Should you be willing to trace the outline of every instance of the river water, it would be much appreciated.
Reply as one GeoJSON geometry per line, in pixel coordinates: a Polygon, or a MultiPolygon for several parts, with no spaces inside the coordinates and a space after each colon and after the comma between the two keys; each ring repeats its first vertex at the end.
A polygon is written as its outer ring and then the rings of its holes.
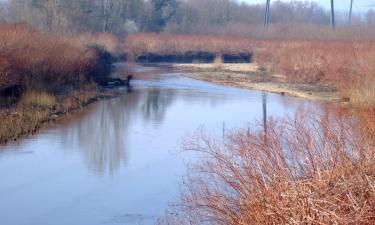
{"type": "MultiPolygon", "coordinates": [[[[121,97],[101,101],[88,107],[84,110],[57,122],[38,134],[0,148],[0,225],[41,225],[154,224],[157,218],[164,215],[169,203],[178,201],[182,177],[185,172],[186,163],[194,159],[194,153],[181,152],[181,140],[199,129],[205,129],[213,135],[220,137],[232,128],[253,128],[254,120],[263,121],[264,112],[269,117],[284,117],[292,114],[298,109],[313,104],[306,101],[279,95],[216,85],[187,78],[175,71],[158,67],[135,65],[133,69],[137,74],[131,89],[124,88],[119,90],[121,97]]],[[[118,64],[115,74],[120,75],[124,70],[124,64],[118,64]]]]}

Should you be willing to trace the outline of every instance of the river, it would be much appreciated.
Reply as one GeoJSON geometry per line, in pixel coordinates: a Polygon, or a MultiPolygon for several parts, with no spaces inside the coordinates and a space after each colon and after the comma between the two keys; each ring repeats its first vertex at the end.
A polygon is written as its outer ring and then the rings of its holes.
{"type": "MultiPolygon", "coordinates": [[[[121,97],[103,100],[88,107],[82,111],[58,121],[34,136],[0,147],[0,225],[81,225],[154,224],[157,218],[164,215],[169,203],[178,201],[182,177],[186,171],[186,163],[194,159],[194,153],[181,151],[182,139],[202,128],[219,138],[231,129],[238,128],[253,128],[255,121],[263,121],[264,112],[269,117],[284,117],[293,114],[299,107],[307,107],[313,103],[299,99],[273,94],[221,86],[184,77],[177,71],[158,67],[135,65],[132,69],[137,72],[136,80],[132,81],[132,89],[120,88],[121,97]]],[[[115,73],[121,74],[124,69],[124,64],[118,64],[115,73]]]]}

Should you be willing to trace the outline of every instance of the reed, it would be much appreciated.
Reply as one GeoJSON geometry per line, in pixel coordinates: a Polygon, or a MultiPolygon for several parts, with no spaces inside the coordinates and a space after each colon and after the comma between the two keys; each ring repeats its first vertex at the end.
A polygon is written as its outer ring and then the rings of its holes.
{"type": "Polygon", "coordinates": [[[25,93],[24,94],[21,100],[20,104],[27,106],[36,107],[44,107],[46,108],[51,107],[56,104],[56,101],[55,96],[52,95],[44,91],[29,91],[25,93]]]}
{"type": "Polygon", "coordinates": [[[117,50],[117,39],[111,34],[76,34],[44,33],[29,27],[24,24],[0,23],[0,120],[0,143],[17,139],[21,136],[35,133],[42,125],[58,116],[79,108],[95,99],[97,94],[97,87],[95,81],[107,75],[110,67],[112,56],[117,50]]]}
{"type": "Polygon", "coordinates": [[[374,107],[373,99],[374,93],[373,85],[375,80],[375,65],[372,63],[375,58],[375,42],[371,41],[350,42],[346,41],[275,41],[273,42],[264,42],[261,48],[257,49],[255,55],[255,61],[263,67],[273,72],[286,75],[290,82],[305,83],[316,83],[336,87],[340,92],[343,98],[349,100],[353,106],[360,107],[374,107]]]}
{"type": "Polygon", "coordinates": [[[30,88],[36,88],[31,86],[36,83],[43,84],[50,89],[56,90],[63,85],[79,85],[80,82],[86,82],[90,80],[92,75],[97,67],[102,61],[100,53],[94,46],[99,46],[106,51],[115,52],[117,47],[117,41],[114,36],[107,34],[79,34],[75,35],[69,34],[45,34],[21,24],[0,23],[0,90],[15,86],[19,86],[25,89],[30,88]]]}
{"type": "Polygon", "coordinates": [[[185,54],[191,52],[207,52],[215,54],[228,54],[251,53],[254,49],[256,44],[252,39],[236,37],[213,36],[195,35],[160,35],[152,33],[140,33],[136,34],[130,35],[126,38],[124,52],[129,55],[134,57],[140,55],[150,53],[163,55],[170,54],[185,54]]]}

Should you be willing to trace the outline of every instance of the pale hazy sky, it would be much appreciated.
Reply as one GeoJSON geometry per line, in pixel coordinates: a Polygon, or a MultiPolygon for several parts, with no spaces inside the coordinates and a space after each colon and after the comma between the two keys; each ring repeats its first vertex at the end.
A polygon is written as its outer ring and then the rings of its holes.
{"type": "MultiPolygon", "coordinates": [[[[353,10],[359,12],[363,12],[369,10],[367,9],[375,8],[375,0],[354,0],[354,3],[353,10]]],[[[335,9],[339,11],[346,11],[349,9],[350,1],[351,0],[335,0],[335,9]]],[[[320,5],[325,7],[328,8],[330,7],[330,0],[309,0],[315,2],[316,2],[320,5]]],[[[249,3],[264,3],[267,1],[265,0],[237,0],[239,1],[243,1],[249,3]]],[[[9,0],[7,0],[0,0],[0,2],[5,2],[9,0]]],[[[292,1],[290,0],[281,0],[287,2],[292,1]]],[[[271,0],[272,3],[273,0],[271,0]]],[[[300,0],[303,1],[305,0],[300,0]]]]}
{"type": "MultiPolygon", "coordinates": [[[[353,10],[362,12],[367,10],[373,7],[375,7],[375,0],[354,0],[353,10]]],[[[340,11],[349,10],[350,2],[350,0],[335,0],[335,9],[339,10],[340,11]]],[[[310,1],[316,2],[320,5],[325,7],[328,8],[330,7],[330,0],[312,0],[310,1]]],[[[244,2],[253,3],[264,3],[267,1],[265,0],[243,0],[244,2]]],[[[284,0],[282,1],[288,2],[292,1],[290,0],[284,0]]]]}

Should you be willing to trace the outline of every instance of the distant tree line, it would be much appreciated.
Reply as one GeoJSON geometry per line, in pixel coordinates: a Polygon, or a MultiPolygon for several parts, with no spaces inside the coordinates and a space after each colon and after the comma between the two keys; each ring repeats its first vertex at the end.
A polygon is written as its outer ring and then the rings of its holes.
{"type": "MultiPolygon", "coordinates": [[[[74,32],[78,31],[111,32],[119,35],[138,31],[147,32],[193,33],[209,33],[213,30],[222,29],[228,29],[235,32],[246,26],[256,26],[262,24],[264,15],[264,4],[252,5],[234,0],[9,0],[9,3],[0,3],[0,20],[19,21],[28,23],[43,30],[51,31],[74,32]]],[[[293,1],[289,2],[273,1],[271,9],[270,23],[287,23],[291,24],[298,23],[320,25],[329,25],[330,21],[329,12],[315,3],[307,1],[293,1]]],[[[369,23],[374,23],[374,12],[368,12],[367,19],[369,23]]]]}

